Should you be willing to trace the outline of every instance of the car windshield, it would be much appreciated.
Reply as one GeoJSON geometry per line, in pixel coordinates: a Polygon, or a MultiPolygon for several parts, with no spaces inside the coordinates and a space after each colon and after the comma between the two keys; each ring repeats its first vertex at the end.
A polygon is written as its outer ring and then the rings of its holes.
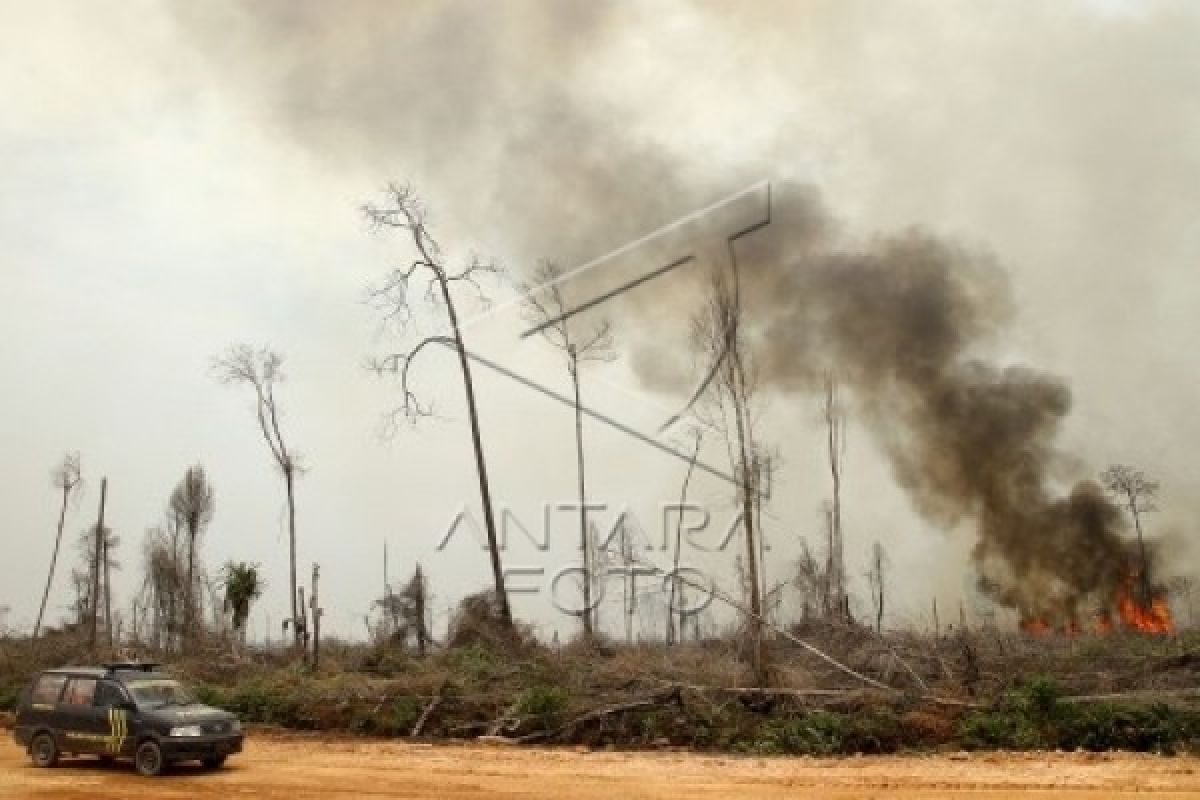
{"type": "Polygon", "coordinates": [[[160,708],[173,705],[189,705],[197,702],[187,688],[177,681],[166,679],[151,680],[126,682],[126,684],[134,700],[139,707],[146,708],[160,708]]]}

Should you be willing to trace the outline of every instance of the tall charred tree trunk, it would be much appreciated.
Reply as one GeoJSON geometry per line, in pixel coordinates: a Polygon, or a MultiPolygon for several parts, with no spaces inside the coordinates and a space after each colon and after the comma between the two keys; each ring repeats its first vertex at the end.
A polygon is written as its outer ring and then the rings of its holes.
{"type": "Polygon", "coordinates": [[[1131,494],[1129,500],[1129,509],[1135,525],[1135,529],[1138,543],[1140,567],[1139,572],[1139,591],[1140,595],[1139,602],[1143,608],[1149,608],[1152,600],[1152,592],[1149,573],[1149,564],[1136,496],[1131,494]]]}
{"type": "Polygon", "coordinates": [[[320,656],[320,623],[323,613],[319,601],[319,576],[320,570],[319,565],[314,563],[312,571],[312,595],[310,600],[313,631],[312,644],[312,670],[315,672],[319,670],[320,656]]]}
{"type": "MultiPolygon", "coordinates": [[[[757,455],[753,453],[750,438],[750,424],[748,418],[746,382],[739,354],[735,345],[729,352],[731,379],[730,383],[735,400],[733,412],[740,465],[738,470],[745,537],[751,614],[748,620],[751,638],[751,665],[758,686],[766,686],[768,679],[762,623],[763,601],[759,570],[755,494],[758,490],[758,477],[759,465],[757,455]]],[[[736,327],[732,332],[735,342],[737,335],[736,327]]]]}
{"type": "Polygon", "coordinates": [[[91,573],[89,636],[89,646],[92,652],[96,651],[98,640],[99,595],[101,547],[100,542],[104,534],[104,519],[107,484],[107,478],[103,477],[101,483],[98,517],[94,534],[97,538],[93,543],[91,573]]]}
{"type": "Polygon", "coordinates": [[[62,488],[62,501],[54,546],[47,579],[35,624],[33,631],[32,638],[36,640],[40,631],[53,579],[65,524],[65,518],[71,487],[65,484],[62,488]]]}
{"type": "Polygon", "coordinates": [[[112,621],[111,596],[111,569],[109,551],[109,538],[101,528],[99,543],[102,550],[104,597],[105,630],[110,650],[114,647],[114,631],[112,621]]]}
{"type": "Polygon", "coordinates": [[[464,382],[464,389],[470,423],[471,434],[491,565],[500,620],[507,627],[512,627],[512,619],[501,560],[499,543],[495,523],[491,496],[470,363],[462,337],[456,309],[445,274],[441,271],[436,272],[450,322],[464,382]]]}
{"type": "Polygon", "coordinates": [[[569,370],[573,385],[574,399],[578,492],[580,519],[580,541],[583,566],[583,610],[581,616],[584,636],[589,639],[594,636],[591,583],[592,579],[591,555],[588,537],[585,472],[585,460],[583,440],[583,423],[580,390],[579,364],[576,351],[573,345],[568,348],[569,370]]]}
{"type": "MultiPolygon", "coordinates": [[[[677,520],[673,565],[667,610],[667,620],[666,641],[668,645],[672,645],[678,641],[682,641],[684,617],[683,611],[676,612],[676,597],[682,590],[679,578],[683,516],[689,483],[697,461],[702,437],[698,432],[693,451],[681,489],[679,514],[677,520]]],[[[682,594],[679,600],[682,604],[682,594]]]]}
{"type": "Polygon", "coordinates": [[[413,598],[414,614],[416,625],[417,650],[418,656],[423,658],[427,653],[429,638],[427,622],[427,595],[425,579],[419,564],[416,569],[416,575],[418,590],[413,598]]]}
{"type": "Polygon", "coordinates": [[[285,481],[289,539],[289,582],[291,600],[293,643],[298,650],[303,648],[301,620],[303,612],[298,593],[294,487],[294,467],[289,461],[283,465],[285,481]]]}
{"type": "Polygon", "coordinates": [[[196,536],[195,519],[186,519],[188,541],[187,545],[186,592],[184,600],[183,648],[189,651],[193,649],[196,637],[195,628],[197,623],[199,606],[201,600],[196,581],[194,568],[195,540],[196,536]]]}

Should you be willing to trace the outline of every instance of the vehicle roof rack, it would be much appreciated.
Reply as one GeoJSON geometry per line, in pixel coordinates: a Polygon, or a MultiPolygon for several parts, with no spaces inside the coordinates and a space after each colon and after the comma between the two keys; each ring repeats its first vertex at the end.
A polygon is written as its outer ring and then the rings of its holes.
{"type": "Polygon", "coordinates": [[[150,672],[161,665],[156,662],[140,661],[142,662],[127,662],[107,663],[103,665],[106,672],[110,674],[117,671],[135,671],[150,672]]]}

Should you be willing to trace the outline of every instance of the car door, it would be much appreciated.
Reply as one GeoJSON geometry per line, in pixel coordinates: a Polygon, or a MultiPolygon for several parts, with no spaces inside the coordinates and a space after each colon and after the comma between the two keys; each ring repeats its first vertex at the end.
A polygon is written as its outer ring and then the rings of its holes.
{"type": "Polygon", "coordinates": [[[112,734],[105,711],[95,707],[94,703],[98,680],[94,677],[72,676],[68,681],[58,705],[58,723],[62,731],[62,749],[72,753],[93,754],[111,753],[112,734]]]}
{"type": "Polygon", "coordinates": [[[39,676],[30,689],[28,705],[18,721],[20,725],[32,732],[48,727],[54,731],[59,745],[63,743],[57,720],[57,710],[60,697],[67,682],[67,676],[62,674],[48,673],[39,676]]]}
{"type": "Polygon", "coordinates": [[[133,716],[129,708],[130,699],[124,688],[113,680],[101,680],[96,690],[94,702],[95,707],[104,716],[113,739],[107,754],[114,755],[130,755],[133,748],[133,716]]]}

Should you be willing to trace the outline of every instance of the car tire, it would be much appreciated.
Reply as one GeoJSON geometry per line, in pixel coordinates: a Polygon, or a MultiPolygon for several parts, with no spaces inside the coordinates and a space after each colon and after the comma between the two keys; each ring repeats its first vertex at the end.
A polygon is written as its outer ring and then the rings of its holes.
{"type": "Polygon", "coordinates": [[[201,762],[203,767],[206,769],[213,770],[220,769],[225,764],[227,756],[222,755],[217,756],[211,756],[203,758],[201,762]]]}
{"type": "Polygon", "coordinates": [[[136,771],[140,774],[147,777],[153,777],[161,775],[166,770],[166,762],[159,744],[152,740],[147,740],[139,745],[135,753],[134,763],[136,771]]]}
{"type": "Polygon", "coordinates": [[[46,733],[41,733],[34,737],[30,744],[29,752],[34,765],[40,768],[50,768],[57,764],[59,757],[59,751],[53,735],[46,733]]]}

